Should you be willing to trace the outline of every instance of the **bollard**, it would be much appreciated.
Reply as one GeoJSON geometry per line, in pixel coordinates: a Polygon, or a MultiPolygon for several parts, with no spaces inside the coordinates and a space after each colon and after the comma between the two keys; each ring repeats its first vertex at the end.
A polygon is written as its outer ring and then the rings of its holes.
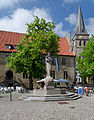
{"type": "Polygon", "coordinates": [[[12,101],[12,97],[11,86],[10,89],[10,101],[12,101]]]}

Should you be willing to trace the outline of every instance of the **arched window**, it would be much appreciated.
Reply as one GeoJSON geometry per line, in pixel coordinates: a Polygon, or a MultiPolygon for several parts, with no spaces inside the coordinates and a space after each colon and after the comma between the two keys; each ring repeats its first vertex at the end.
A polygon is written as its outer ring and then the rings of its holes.
{"type": "Polygon", "coordinates": [[[79,42],[79,46],[81,46],[81,39],[79,42]]]}
{"type": "Polygon", "coordinates": [[[85,47],[86,42],[85,39],[83,44],[85,47]]]}

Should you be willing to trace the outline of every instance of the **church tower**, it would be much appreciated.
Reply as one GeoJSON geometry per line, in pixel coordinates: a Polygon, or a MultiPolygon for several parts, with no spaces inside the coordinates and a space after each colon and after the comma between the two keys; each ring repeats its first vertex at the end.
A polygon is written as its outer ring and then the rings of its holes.
{"type": "Polygon", "coordinates": [[[84,24],[84,22],[81,9],[79,4],[78,16],[77,19],[76,27],[74,33],[74,37],[72,39],[72,48],[76,56],[79,56],[79,58],[82,57],[78,54],[81,53],[82,47],[85,46],[89,39],[89,34],[88,34],[84,24]]]}

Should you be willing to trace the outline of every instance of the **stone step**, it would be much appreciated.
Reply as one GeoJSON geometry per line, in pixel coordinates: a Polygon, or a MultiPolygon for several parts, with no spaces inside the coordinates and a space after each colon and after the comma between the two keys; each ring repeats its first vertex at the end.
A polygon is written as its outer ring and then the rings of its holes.
{"type": "Polygon", "coordinates": [[[47,97],[46,96],[45,101],[62,101],[66,99],[65,97],[47,97]]]}
{"type": "Polygon", "coordinates": [[[81,98],[82,98],[82,96],[74,93],[69,94],[71,93],[67,94],[69,95],[63,95],[67,97],[65,98],[69,98],[71,100],[75,100],[81,98]]]}
{"type": "Polygon", "coordinates": [[[43,95],[31,94],[32,95],[27,95],[23,96],[24,98],[29,97],[74,97],[78,95],[74,94],[60,94],[48,95],[43,95]]]}
{"type": "Polygon", "coordinates": [[[62,94],[63,96],[68,97],[75,95],[74,93],[65,93],[67,94],[62,94]]]}
{"type": "Polygon", "coordinates": [[[60,101],[71,100],[75,100],[80,98],[83,97],[79,95],[74,93],[70,93],[60,94],[50,94],[50,95],[46,93],[45,94],[45,90],[43,94],[28,94],[24,96],[20,97],[20,100],[25,100],[38,101],[60,101]]]}
{"type": "Polygon", "coordinates": [[[60,97],[30,97],[23,99],[26,101],[46,101],[44,102],[51,101],[63,101],[72,100],[70,98],[60,97]]]}
{"type": "Polygon", "coordinates": [[[80,98],[83,98],[81,97],[83,96],[79,95],[76,97],[72,98],[72,100],[76,100],[80,98]]]}
{"type": "Polygon", "coordinates": [[[77,96],[79,95],[75,94],[71,96],[65,96],[71,98],[79,97],[77,96]]]}
{"type": "Polygon", "coordinates": [[[39,96],[41,97],[37,96],[26,97],[22,98],[22,99],[26,101],[30,100],[33,101],[65,101],[72,100],[76,100],[82,97],[81,95],[76,95],[68,97],[62,96],[53,96],[55,97],[51,96],[39,96]]]}

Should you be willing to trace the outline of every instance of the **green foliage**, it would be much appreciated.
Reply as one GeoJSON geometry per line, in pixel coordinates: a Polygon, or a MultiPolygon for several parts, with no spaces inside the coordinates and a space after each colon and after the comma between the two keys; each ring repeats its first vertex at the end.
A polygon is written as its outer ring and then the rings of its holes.
{"type": "Polygon", "coordinates": [[[59,36],[54,33],[55,25],[53,22],[47,22],[43,19],[44,18],[40,19],[36,16],[33,22],[29,24],[27,24],[27,33],[22,41],[18,44],[17,48],[18,52],[16,53],[12,53],[10,58],[9,56],[8,60],[7,58],[8,67],[9,67],[17,73],[19,73],[24,72],[28,74],[28,76],[31,75],[35,78],[39,78],[43,77],[43,76],[45,72],[45,65],[43,63],[43,53],[45,53],[47,54],[48,52],[55,56],[59,52],[58,49],[58,44],[59,36]]]}
{"type": "Polygon", "coordinates": [[[94,77],[94,35],[92,35],[92,36],[89,40],[85,47],[83,47],[83,49],[80,55],[82,56],[80,60],[79,57],[76,57],[78,70],[80,73],[82,78],[90,77],[88,78],[90,78],[94,77]]]}

